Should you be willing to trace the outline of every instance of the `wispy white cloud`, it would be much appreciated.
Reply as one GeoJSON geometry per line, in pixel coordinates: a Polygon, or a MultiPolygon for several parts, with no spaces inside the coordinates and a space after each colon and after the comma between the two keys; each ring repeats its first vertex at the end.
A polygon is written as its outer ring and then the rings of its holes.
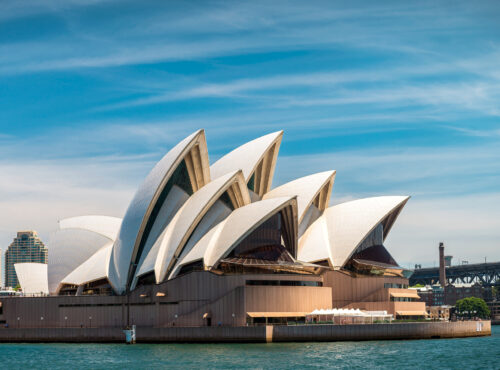
{"type": "Polygon", "coordinates": [[[439,107],[442,113],[446,110],[468,110],[495,116],[500,114],[497,102],[500,97],[499,81],[500,69],[493,61],[497,61],[499,56],[497,51],[479,58],[430,63],[417,66],[397,65],[380,68],[323,71],[311,73],[281,74],[262,77],[245,78],[215,83],[205,83],[201,81],[190,81],[186,87],[186,80],[176,84],[169,79],[164,82],[154,81],[153,86],[144,89],[145,96],[122,102],[96,107],[96,111],[106,111],[148,105],[207,98],[251,102],[259,107],[283,109],[346,105],[357,105],[378,104],[386,106],[414,106],[439,107]],[[443,80],[443,76],[451,76],[443,81],[437,83],[436,78],[443,80]]]}
{"type": "Polygon", "coordinates": [[[473,129],[464,127],[460,127],[447,125],[443,125],[445,128],[456,131],[463,134],[467,136],[480,137],[492,138],[496,137],[500,137],[500,129],[473,129]]]}
{"type": "Polygon", "coordinates": [[[334,97],[327,97],[298,99],[294,97],[287,100],[279,105],[283,107],[298,106],[327,106],[361,104],[383,104],[387,106],[397,106],[401,107],[402,104],[409,106],[419,105],[442,106],[453,106],[481,112],[494,116],[500,116],[500,109],[497,103],[500,93],[500,89],[495,82],[487,83],[482,82],[469,84],[460,82],[456,83],[437,84],[433,83],[420,87],[407,85],[393,88],[357,90],[355,89],[346,90],[334,97]]]}
{"type": "Polygon", "coordinates": [[[33,15],[59,13],[74,8],[87,7],[113,1],[114,0],[34,0],[26,0],[22,2],[10,1],[2,2],[2,12],[0,12],[0,22],[2,21],[35,16],[33,15]]]}
{"type": "MultiPolygon", "coordinates": [[[[66,19],[71,31],[71,38],[63,35],[48,40],[12,43],[2,46],[0,72],[5,74],[88,68],[97,68],[178,60],[187,60],[266,51],[289,50],[302,50],[315,46],[334,48],[340,45],[365,49],[391,50],[411,55],[430,54],[439,55],[441,51],[436,43],[430,43],[431,38],[422,37],[419,33],[430,34],[451,28],[458,30],[470,21],[459,12],[450,14],[449,9],[437,6],[430,2],[416,6],[398,3],[384,5],[363,3],[363,6],[337,4],[334,8],[330,2],[315,2],[308,4],[301,2],[271,2],[197,4],[188,11],[183,11],[177,3],[167,3],[156,7],[156,14],[149,13],[142,17],[136,15],[144,13],[144,9],[131,3],[122,5],[122,17],[107,17],[105,22],[94,21],[91,27],[85,27],[87,20],[77,12],[72,12],[72,7],[86,6],[86,2],[74,1],[70,3],[53,1],[45,5],[41,2],[34,2],[31,8],[33,13],[50,9],[57,15],[66,19]],[[406,42],[409,37],[415,42],[406,42]]],[[[9,6],[4,13],[8,18],[30,13],[29,6],[9,6]]],[[[465,3],[457,5],[457,9],[470,10],[465,3]]],[[[92,6],[101,4],[97,1],[92,6]]]]}
{"type": "MultiPolygon", "coordinates": [[[[461,147],[420,147],[392,148],[341,150],[318,154],[281,156],[277,159],[279,168],[275,178],[276,184],[280,184],[296,177],[331,169],[337,169],[336,188],[340,196],[366,196],[396,193],[428,197],[435,196],[449,196],[456,194],[477,193],[479,181],[484,188],[493,191],[500,176],[500,152],[494,149],[498,146],[498,141],[488,145],[461,147]]],[[[338,203],[333,197],[331,202],[338,203]]]]}

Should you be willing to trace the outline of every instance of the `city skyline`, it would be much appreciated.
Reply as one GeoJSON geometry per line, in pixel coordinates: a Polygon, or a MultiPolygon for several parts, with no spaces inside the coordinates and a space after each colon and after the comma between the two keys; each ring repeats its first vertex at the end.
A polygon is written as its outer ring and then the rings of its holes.
{"type": "Polygon", "coordinates": [[[5,250],[18,230],[35,229],[46,244],[60,219],[86,213],[122,217],[141,179],[177,141],[199,128],[206,128],[211,163],[240,144],[276,130],[285,129],[273,188],[297,177],[332,169],[337,171],[331,205],[373,195],[412,195],[386,245],[402,265],[437,265],[437,245],[442,241],[455,261],[478,262],[500,260],[500,136],[499,115],[500,50],[498,18],[500,7],[494,2],[440,4],[425,2],[414,6],[397,2],[380,4],[314,2],[310,5],[299,2],[255,2],[251,4],[209,3],[178,3],[141,5],[98,0],[91,2],[32,1],[30,6],[6,2],[0,15],[0,85],[0,173],[0,247],[5,250]]]}

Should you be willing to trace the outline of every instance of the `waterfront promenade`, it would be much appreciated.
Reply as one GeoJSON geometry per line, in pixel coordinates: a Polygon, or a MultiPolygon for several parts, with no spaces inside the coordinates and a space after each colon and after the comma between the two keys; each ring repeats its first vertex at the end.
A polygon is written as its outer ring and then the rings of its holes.
{"type": "MultiPolygon", "coordinates": [[[[398,323],[384,324],[338,325],[261,326],[245,327],[172,327],[161,328],[147,327],[137,327],[137,343],[186,342],[297,342],[322,341],[346,341],[449,338],[486,336],[491,335],[491,321],[459,321],[455,322],[398,323]]],[[[120,328],[103,328],[16,328],[0,329],[0,342],[73,342],[77,343],[92,342],[124,342],[124,334],[120,328]]]]}

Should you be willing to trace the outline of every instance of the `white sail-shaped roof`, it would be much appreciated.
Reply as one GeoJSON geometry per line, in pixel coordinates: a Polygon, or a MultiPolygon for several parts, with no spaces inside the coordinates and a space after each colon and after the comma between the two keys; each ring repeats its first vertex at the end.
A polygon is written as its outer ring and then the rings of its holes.
{"type": "Polygon", "coordinates": [[[333,267],[342,267],[349,259],[363,241],[381,222],[384,226],[384,233],[383,238],[385,239],[399,213],[410,198],[406,196],[383,196],[357,200],[344,203],[328,208],[307,230],[299,241],[299,248],[298,259],[307,262],[316,262],[329,259],[333,267]]]}
{"type": "Polygon", "coordinates": [[[203,187],[189,198],[180,209],[166,228],[150,251],[144,262],[137,270],[136,277],[143,275],[154,270],[157,283],[161,282],[167,277],[194,231],[205,215],[221,196],[227,191],[231,200],[235,208],[248,204],[250,200],[243,175],[241,171],[237,171],[225,175],[214,180],[203,187]]]}
{"type": "Polygon", "coordinates": [[[49,290],[48,285],[47,264],[39,263],[28,263],[21,263],[13,264],[23,293],[28,294],[48,294],[49,290]]]}
{"type": "Polygon", "coordinates": [[[92,231],[81,229],[62,229],[51,234],[48,244],[48,275],[49,289],[50,293],[55,293],[61,280],[84,262],[105,245],[110,242],[110,239],[92,231]]]}
{"type": "Polygon", "coordinates": [[[218,160],[210,167],[211,177],[214,179],[233,171],[241,169],[246,182],[248,183],[253,177],[253,191],[261,196],[270,190],[271,185],[279,149],[281,142],[283,131],[279,131],[261,137],[246,143],[235,149],[218,160]]]}
{"type": "Polygon", "coordinates": [[[185,192],[178,186],[174,185],[165,200],[152,227],[146,242],[144,246],[144,250],[139,260],[138,267],[136,274],[147,258],[150,254],[151,249],[158,238],[165,229],[168,224],[173,218],[177,212],[189,198],[189,194],[185,192]]]}
{"type": "Polygon", "coordinates": [[[301,222],[309,206],[313,204],[321,211],[325,210],[328,206],[333,185],[336,171],[325,171],[300,178],[284,184],[267,192],[263,197],[263,199],[268,199],[277,197],[292,196],[297,196],[298,222],[301,222]]]}
{"type": "Polygon", "coordinates": [[[161,205],[159,203],[169,190],[168,186],[170,178],[181,164],[185,163],[192,189],[195,192],[210,181],[210,174],[205,136],[204,131],[200,129],[183,140],[168,152],[156,165],[148,175],[137,191],[127,210],[117,239],[113,247],[112,255],[109,272],[110,282],[116,292],[123,293],[131,282],[137,265],[143,253],[149,253],[144,247],[161,205]]]}
{"type": "Polygon", "coordinates": [[[91,231],[101,235],[111,240],[116,240],[122,221],[121,218],[107,216],[93,215],[86,216],[80,216],[63,219],[59,221],[59,229],[81,229],[91,231]]]}
{"type": "Polygon", "coordinates": [[[221,259],[228,255],[242,240],[261,225],[267,220],[278,212],[291,207],[289,211],[284,213],[288,219],[283,222],[289,223],[293,236],[285,245],[293,257],[296,253],[294,243],[296,243],[296,211],[297,203],[295,197],[281,197],[279,198],[273,198],[252,203],[235,210],[222,222],[213,228],[201,238],[191,251],[180,261],[171,274],[170,278],[175,277],[183,266],[198,260],[203,260],[204,266],[208,269],[216,267],[221,259]]]}
{"type": "Polygon", "coordinates": [[[112,250],[113,243],[111,242],[100,249],[68,275],[62,279],[59,288],[60,288],[62,284],[66,284],[79,286],[90,282],[108,278],[109,262],[112,250]]]}

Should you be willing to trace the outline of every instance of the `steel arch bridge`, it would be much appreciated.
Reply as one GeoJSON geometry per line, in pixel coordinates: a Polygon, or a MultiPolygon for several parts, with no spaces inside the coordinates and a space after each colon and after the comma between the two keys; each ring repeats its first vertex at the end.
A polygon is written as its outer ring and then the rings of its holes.
{"type": "MultiPolygon", "coordinates": [[[[455,266],[446,267],[446,279],[448,284],[458,284],[462,283],[467,284],[471,284],[478,283],[486,287],[496,285],[500,285],[500,262],[495,262],[493,263],[484,263],[455,266]]],[[[410,278],[410,285],[414,285],[418,284],[429,285],[439,283],[439,267],[427,268],[415,269],[412,276],[410,278]]]]}

